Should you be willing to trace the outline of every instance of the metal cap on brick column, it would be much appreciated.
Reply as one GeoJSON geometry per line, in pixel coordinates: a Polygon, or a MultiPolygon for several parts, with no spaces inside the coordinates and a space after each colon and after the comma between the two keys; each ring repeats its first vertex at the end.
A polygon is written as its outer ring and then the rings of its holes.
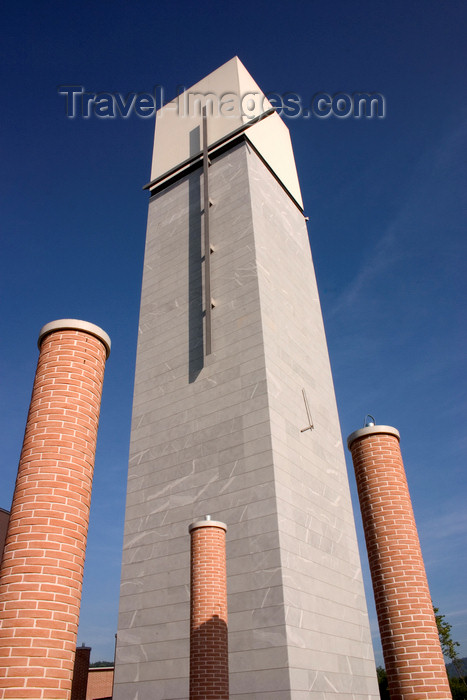
{"type": "Polygon", "coordinates": [[[356,478],[385,663],[391,700],[425,700],[451,697],[415,522],[399,444],[401,435],[394,427],[383,425],[369,425],[349,435],[347,443],[352,455],[356,478]]]}
{"type": "Polygon", "coordinates": [[[355,431],[349,435],[347,439],[347,443],[349,450],[351,450],[351,446],[354,441],[362,437],[379,434],[394,435],[400,442],[400,435],[399,431],[395,428],[390,426],[382,425],[370,425],[355,431]]]}
{"type": "Polygon", "coordinates": [[[227,527],[223,522],[215,521],[206,515],[206,519],[194,522],[189,527],[191,538],[191,603],[190,626],[190,700],[228,700],[229,696],[226,566],[225,549],[225,535],[227,527]]]}
{"type": "Polygon", "coordinates": [[[7,687],[0,684],[0,698],[69,700],[72,682],[95,453],[105,363],[110,351],[110,339],[104,331],[93,324],[73,319],[65,319],[44,325],[39,336],[39,356],[14,493],[0,577],[0,605],[2,665],[7,677],[7,687]]]}
{"type": "Polygon", "coordinates": [[[89,322],[76,319],[60,319],[46,324],[41,328],[38,339],[38,344],[39,350],[45,336],[53,332],[56,332],[62,330],[76,330],[85,332],[98,338],[104,345],[106,349],[106,358],[109,358],[111,347],[111,342],[110,338],[106,332],[98,326],[89,322]]]}

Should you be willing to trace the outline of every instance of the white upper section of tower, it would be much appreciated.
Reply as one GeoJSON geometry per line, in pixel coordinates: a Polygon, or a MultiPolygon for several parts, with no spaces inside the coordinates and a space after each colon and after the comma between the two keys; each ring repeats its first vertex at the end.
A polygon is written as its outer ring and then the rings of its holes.
{"type": "MultiPolygon", "coordinates": [[[[238,58],[234,57],[226,63],[157,111],[151,181],[162,176],[202,151],[202,110],[206,105],[207,117],[208,147],[226,138],[232,133],[271,108],[269,101],[238,58]]],[[[303,207],[301,195],[290,138],[289,130],[277,113],[272,114],[246,128],[245,134],[275,174],[299,205],[303,207]]]]}

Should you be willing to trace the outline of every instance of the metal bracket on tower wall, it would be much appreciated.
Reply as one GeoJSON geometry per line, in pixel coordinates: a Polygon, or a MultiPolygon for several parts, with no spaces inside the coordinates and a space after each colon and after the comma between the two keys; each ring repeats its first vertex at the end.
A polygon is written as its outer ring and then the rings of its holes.
{"type": "Polygon", "coordinates": [[[309,423],[308,426],[300,430],[301,434],[302,433],[308,430],[312,430],[314,429],[314,425],[312,419],[308,402],[307,396],[304,388],[303,387],[302,392],[302,393],[308,420],[309,423]]]}

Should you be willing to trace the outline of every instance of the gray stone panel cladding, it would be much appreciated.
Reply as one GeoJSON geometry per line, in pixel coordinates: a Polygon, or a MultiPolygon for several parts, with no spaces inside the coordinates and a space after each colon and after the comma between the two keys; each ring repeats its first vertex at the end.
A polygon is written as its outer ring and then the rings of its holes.
{"type": "Polygon", "coordinates": [[[183,700],[188,699],[190,542],[186,525],[208,514],[228,525],[227,541],[230,695],[234,700],[358,700],[379,697],[342,443],[322,319],[304,217],[246,140],[213,159],[209,170],[212,290],[212,355],[203,356],[202,170],[195,170],[156,194],[150,199],[135,383],[114,696],[115,700],[183,700]],[[302,389],[308,397],[315,429],[301,432],[308,424],[302,389]]]}

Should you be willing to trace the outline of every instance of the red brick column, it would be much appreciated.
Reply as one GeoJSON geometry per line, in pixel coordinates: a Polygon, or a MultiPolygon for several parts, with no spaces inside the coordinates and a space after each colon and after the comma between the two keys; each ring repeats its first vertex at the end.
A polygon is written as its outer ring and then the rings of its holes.
{"type": "Polygon", "coordinates": [[[91,647],[87,647],[83,644],[82,646],[76,648],[70,700],[86,700],[90,660],[91,647]]]}
{"type": "Polygon", "coordinates": [[[2,508],[0,508],[0,566],[3,555],[3,551],[5,543],[7,532],[10,514],[9,512],[2,508]]]}
{"type": "Polygon", "coordinates": [[[40,352],[17,477],[0,577],[0,698],[65,700],[70,697],[76,643],[98,421],[105,362],[110,350],[110,341],[106,333],[93,324],[66,318],[43,326],[39,338],[40,352]]]}
{"type": "Polygon", "coordinates": [[[399,433],[395,428],[387,426],[368,426],[349,435],[348,442],[354,464],[382,644],[391,700],[425,700],[439,698],[445,700],[451,698],[430,595],[399,444],[399,433]]]}
{"type": "Polygon", "coordinates": [[[189,525],[191,536],[191,606],[190,629],[190,700],[228,700],[229,696],[227,604],[225,542],[226,524],[213,520],[207,519],[189,525]]]}

